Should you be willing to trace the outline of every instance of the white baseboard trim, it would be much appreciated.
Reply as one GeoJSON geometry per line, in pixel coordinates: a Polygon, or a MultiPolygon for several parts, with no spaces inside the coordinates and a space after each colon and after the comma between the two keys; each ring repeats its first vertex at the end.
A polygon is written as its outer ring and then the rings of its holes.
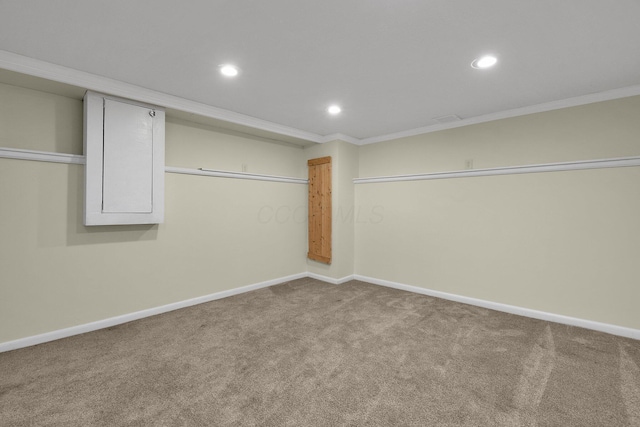
{"type": "Polygon", "coordinates": [[[560,315],[468,297],[433,290],[355,274],[336,279],[314,273],[304,272],[203,296],[110,318],[11,341],[0,343],[0,353],[44,343],[51,341],[98,330],[191,306],[248,292],[302,278],[309,277],[338,286],[351,280],[357,280],[373,284],[454,301],[500,311],[532,318],[581,327],[625,337],[640,340],[640,330],[560,315]]]}
{"type": "Polygon", "coordinates": [[[340,278],[337,279],[309,272],[306,276],[310,278],[316,279],[325,282],[336,285],[339,285],[347,282],[354,279],[354,275],[351,275],[340,278]]]}
{"type": "Polygon", "coordinates": [[[353,279],[373,284],[402,290],[458,302],[522,316],[599,331],[619,336],[640,340],[640,330],[582,319],[515,306],[468,297],[399,283],[355,274],[353,279]]]}
{"type": "Polygon", "coordinates": [[[305,272],[240,287],[190,299],[114,317],[41,334],[2,343],[0,343],[0,353],[8,351],[40,344],[51,341],[98,330],[156,315],[196,305],[207,302],[232,296],[263,288],[298,279],[307,277],[307,273],[305,272]]]}

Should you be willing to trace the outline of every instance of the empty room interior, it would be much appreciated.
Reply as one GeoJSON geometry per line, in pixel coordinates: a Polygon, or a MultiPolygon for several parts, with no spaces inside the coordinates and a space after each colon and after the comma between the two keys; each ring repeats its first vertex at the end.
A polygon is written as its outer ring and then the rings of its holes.
{"type": "Polygon", "coordinates": [[[640,3],[632,0],[398,2],[380,1],[187,1],[29,1],[0,1],[0,425],[473,426],[640,426],[640,25],[640,3]]]}

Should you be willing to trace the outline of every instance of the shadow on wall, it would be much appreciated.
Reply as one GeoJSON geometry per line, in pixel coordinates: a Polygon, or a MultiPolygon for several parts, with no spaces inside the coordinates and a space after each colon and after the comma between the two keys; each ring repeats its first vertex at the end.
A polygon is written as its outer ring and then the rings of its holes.
{"type": "MultiPolygon", "coordinates": [[[[55,133],[55,152],[64,153],[83,155],[83,101],[60,97],[48,98],[42,100],[43,102],[47,101],[51,103],[55,133]]],[[[50,95],[47,92],[46,96],[50,95]]]]}
{"type": "Polygon", "coordinates": [[[84,182],[84,166],[69,167],[68,176],[66,242],[68,246],[96,244],[116,243],[142,241],[157,240],[158,231],[159,225],[155,224],[127,225],[93,226],[88,227],[83,225],[84,182]]]}

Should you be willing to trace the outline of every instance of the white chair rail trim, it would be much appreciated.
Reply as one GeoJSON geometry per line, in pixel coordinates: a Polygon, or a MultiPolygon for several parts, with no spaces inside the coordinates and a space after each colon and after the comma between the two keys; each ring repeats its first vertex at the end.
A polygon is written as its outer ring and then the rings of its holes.
{"type": "Polygon", "coordinates": [[[634,157],[627,157],[578,161],[527,165],[465,170],[438,172],[414,174],[357,178],[353,179],[354,184],[427,180],[487,176],[550,172],[579,170],[609,168],[640,166],[640,156],[634,157]]]}
{"type": "MultiPolygon", "coordinates": [[[[165,166],[165,172],[170,173],[217,177],[276,182],[307,184],[309,180],[301,178],[271,175],[217,170],[203,168],[199,169],[184,168],[165,166]]],[[[0,147],[0,158],[59,163],[85,165],[85,156],[72,154],[38,151],[0,147]]]]}

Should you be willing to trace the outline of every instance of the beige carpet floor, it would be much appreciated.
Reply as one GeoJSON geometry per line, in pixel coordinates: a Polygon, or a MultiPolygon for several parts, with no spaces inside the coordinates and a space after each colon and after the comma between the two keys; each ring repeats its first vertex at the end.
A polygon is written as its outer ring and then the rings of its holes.
{"type": "Polygon", "coordinates": [[[98,331],[45,344],[0,354],[0,426],[563,426],[640,426],[640,342],[574,327],[540,321],[354,281],[336,287],[307,278],[98,331]]]}

